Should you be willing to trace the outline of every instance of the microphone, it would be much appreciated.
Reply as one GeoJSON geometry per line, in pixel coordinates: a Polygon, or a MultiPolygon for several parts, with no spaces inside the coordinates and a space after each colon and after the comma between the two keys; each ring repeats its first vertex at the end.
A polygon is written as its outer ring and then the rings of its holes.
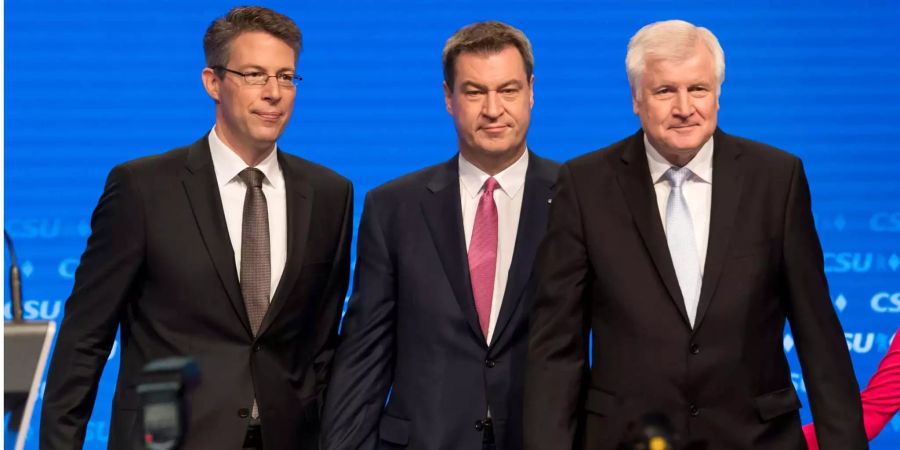
{"type": "Polygon", "coordinates": [[[615,450],[707,450],[707,443],[700,441],[691,441],[683,439],[676,431],[669,417],[660,413],[647,413],[638,420],[629,424],[624,436],[615,450]]]}
{"type": "Polygon", "coordinates": [[[189,407],[184,397],[185,392],[199,383],[200,379],[199,369],[191,357],[170,357],[151,361],[144,368],[136,391],[140,396],[143,414],[144,442],[147,450],[178,450],[187,434],[187,418],[189,414],[189,407]]]}
{"type": "Polygon", "coordinates": [[[13,320],[16,323],[23,323],[22,300],[21,275],[12,241],[7,231],[4,229],[4,239],[9,252],[11,265],[9,271],[10,294],[12,306],[13,320]]]}

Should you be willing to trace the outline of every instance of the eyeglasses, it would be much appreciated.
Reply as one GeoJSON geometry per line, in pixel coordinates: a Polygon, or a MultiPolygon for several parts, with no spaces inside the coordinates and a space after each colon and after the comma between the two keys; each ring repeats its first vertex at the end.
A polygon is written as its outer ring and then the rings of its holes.
{"type": "Polygon", "coordinates": [[[221,66],[213,66],[212,69],[216,70],[220,70],[241,76],[248,85],[266,85],[269,78],[275,78],[277,83],[283,87],[295,87],[302,78],[301,76],[289,72],[281,73],[274,75],[269,75],[266,73],[257,71],[244,73],[221,66]]]}

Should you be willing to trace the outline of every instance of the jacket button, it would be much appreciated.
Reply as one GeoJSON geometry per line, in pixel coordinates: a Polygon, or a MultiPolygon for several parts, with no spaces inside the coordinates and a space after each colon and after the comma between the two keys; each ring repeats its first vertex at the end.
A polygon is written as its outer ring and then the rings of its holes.
{"type": "Polygon", "coordinates": [[[698,344],[694,343],[695,344],[691,344],[690,349],[690,353],[694,355],[696,355],[700,353],[700,347],[698,344]]]}
{"type": "Polygon", "coordinates": [[[696,417],[700,415],[700,411],[698,407],[696,405],[692,404],[689,407],[689,412],[692,417],[696,417]]]}
{"type": "Polygon", "coordinates": [[[485,364],[487,368],[493,368],[496,366],[496,362],[492,360],[488,359],[489,360],[485,360],[485,364]]]}
{"type": "Polygon", "coordinates": [[[474,425],[475,430],[480,432],[481,431],[483,430],[484,426],[483,422],[480,420],[479,420],[475,422],[475,427],[474,425]]]}
{"type": "Polygon", "coordinates": [[[240,408],[237,412],[238,417],[242,418],[246,418],[250,416],[250,412],[248,408],[240,408]]]}
{"type": "Polygon", "coordinates": [[[254,346],[253,349],[254,352],[258,352],[262,349],[262,345],[260,344],[258,344],[254,346]]]}

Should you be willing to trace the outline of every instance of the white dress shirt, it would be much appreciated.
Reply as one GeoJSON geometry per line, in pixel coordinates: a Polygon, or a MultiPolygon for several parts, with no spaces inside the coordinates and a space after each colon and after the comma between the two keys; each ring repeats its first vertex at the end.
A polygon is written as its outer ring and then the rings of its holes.
{"type": "MultiPolygon", "coordinates": [[[[247,187],[238,174],[249,166],[222,141],[218,137],[214,128],[209,134],[208,141],[227,227],[233,249],[238,277],[240,278],[241,248],[244,201],[247,187]]],[[[262,189],[266,199],[269,223],[271,278],[269,301],[273,298],[286,263],[287,249],[286,193],[283,173],[278,163],[277,154],[274,146],[269,155],[256,166],[264,175],[262,189]]]]}
{"type": "MultiPolygon", "coordinates": [[[[494,176],[499,185],[492,194],[498,211],[498,245],[495,276],[488,333],[486,339],[488,346],[490,344],[502,303],[514,250],[522,205],[525,178],[528,165],[528,152],[526,151],[515,163],[494,176]]],[[[460,193],[466,248],[470,245],[478,203],[486,181],[490,176],[468,161],[460,153],[459,160],[459,171],[460,193]]]]}
{"type": "MultiPolygon", "coordinates": [[[[686,166],[693,174],[682,184],[682,191],[688,207],[693,225],[701,278],[703,274],[708,243],[711,204],[713,167],[712,166],[714,147],[712,136],[686,166]]],[[[645,134],[644,141],[651,176],[651,180],[654,185],[660,216],[664,231],[666,227],[666,213],[668,198],[671,187],[664,175],[673,165],[664,158],[650,143],[645,134]]]]}

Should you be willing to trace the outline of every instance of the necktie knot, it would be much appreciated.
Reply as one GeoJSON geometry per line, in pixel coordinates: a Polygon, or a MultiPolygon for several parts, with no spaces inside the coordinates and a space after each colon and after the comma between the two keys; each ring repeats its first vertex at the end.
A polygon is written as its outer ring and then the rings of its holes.
{"type": "Polygon", "coordinates": [[[248,167],[240,172],[238,176],[242,179],[242,180],[248,187],[257,188],[262,187],[262,182],[265,177],[263,173],[259,169],[248,167]]]}
{"type": "Polygon", "coordinates": [[[489,177],[485,182],[483,187],[484,189],[484,193],[488,195],[492,195],[494,190],[499,187],[499,183],[494,177],[489,177]]]}
{"type": "Polygon", "coordinates": [[[673,188],[680,188],[686,179],[687,180],[693,173],[686,167],[672,167],[665,172],[664,176],[669,182],[673,188]]]}

